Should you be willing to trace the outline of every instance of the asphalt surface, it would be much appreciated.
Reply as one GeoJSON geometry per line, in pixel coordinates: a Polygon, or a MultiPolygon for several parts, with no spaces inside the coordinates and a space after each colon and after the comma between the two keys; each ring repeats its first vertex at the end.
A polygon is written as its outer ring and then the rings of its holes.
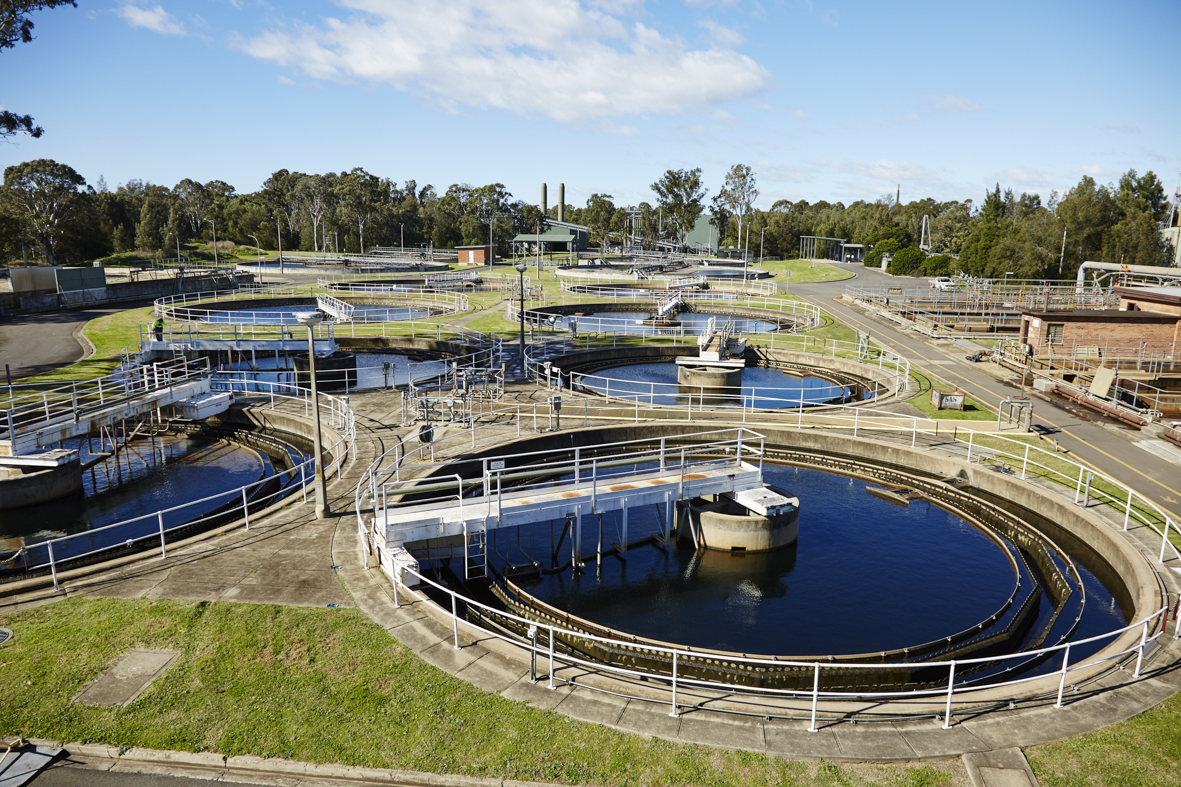
{"type": "MultiPolygon", "coordinates": [[[[78,336],[82,328],[91,320],[110,313],[151,305],[151,298],[86,309],[76,309],[45,313],[10,316],[0,322],[0,365],[8,364],[12,380],[44,373],[86,358],[86,351],[78,336]]],[[[6,379],[0,378],[0,383],[7,383],[6,379]]]]}
{"type": "MultiPolygon", "coordinates": [[[[836,267],[856,273],[856,278],[841,281],[790,285],[791,294],[809,300],[844,323],[869,334],[876,340],[909,359],[914,367],[930,377],[961,388],[972,399],[995,414],[1004,398],[1021,394],[1019,380],[993,363],[975,363],[965,360],[972,348],[947,340],[936,341],[916,332],[907,332],[894,323],[872,317],[840,300],[847,287],[899,286],[900,279],[860,265],[843,264],[836,267]]],[[[1175,522],[1181,519],[1181,467],[1135,445],[1146,438],[1140,431],[1061,399],[1027,389],[1026,393],[1035,399],[1033,425],[1050,440],[1056,440],[1074,459],[1137,490],[1173,516],[1175,522]]],[[[905,279],[903,286],[923,286],[925,279],[905,279]]]]}

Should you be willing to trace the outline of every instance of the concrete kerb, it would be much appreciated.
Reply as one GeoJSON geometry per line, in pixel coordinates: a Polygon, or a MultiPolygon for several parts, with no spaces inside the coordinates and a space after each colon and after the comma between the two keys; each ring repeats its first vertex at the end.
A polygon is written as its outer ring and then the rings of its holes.
{"type": "MultiPolygon", "coordinates": [[[[931,720],[896,723],[912,729],[907,732],[912,735],[921,733],[924,738],[934,732],[935,738],[920,747],[926,751],[940,752],[940,756],[950,756],[980,749],[981,744],[977,736],[969,734],[963,747],[944,745],[952,738],[960,738],[975,729],[990,736],[999,734],[998,745],[1025,745],[1053,740],[1111,724],[1147,709],[1162,699],[1161,687],[1152,687],[1143,682],[1128,684],[1114,677],[1110,670],[1096,667],[1089,683],[1076,674],[1072,675],[1071,688],[1080,687],[1066,697],[1066,703],[1072,707],[1068,712],[1048,708],[1054,699],[1043,699],[1057,687],[1057,676],[1051,676],[1039,682],[1047,684],[1039,691],[1043,698],[1020,701],[1012,710],[991,709],[985,715],[959,704],[953,705],[953,712],[959,711],[953,731],[944,730],[937,723],[933,729],[931,720]],[[1118,692],[1122,700],[1132,698],[1132,703],[1109,703],[1113,692],[1118,692]],[[1023,720],[1021,716],[1033,713],[1038,718],[1023,720]]],[[[1156,654],[1158,662],[1163,659],[1167,666],[1151,665],[1157,676],[1151,680],[1164,682],[1168,688],[1165,697],[1181,687],[1181,677],[1168,665],[1177,660],[1181,650],[1174,642],[1156,654]]],[[[466,647],[480,648],[486,652],[500,651],[506,656],[527,660],[527,651],[492,638],[474,639],[471,630],[464,632],[461,627],[461,643],[466,647]]],[[[897,751],[897,757],[887,757],[871,752],[874,747],[846,746],[844,750],[826,750],[822,756],[830,758],[875,759],[914,759],[914,752],[909,745],[906,751],[897,751]],[[850,757],[850,747],[860,750],[850,757]]],[[[988,486],[1017,481],[949,457],[933,457],[929,460],[937,463],[948,461],[965,466],[965,470],[975,476],[973,480],[988,486]]],[[[415,605],[422,603],[427,615],[438,628],[437,639],[451,641],[450,617],[431,603],[416,601],[415,605]]],[[[1158,584],[1155,577],[1141,576],[1133,569],[1141,595],[1136,604],[1138,611],[1150,606],[1155,610],[1154,601],[1142,593],[1156,597],[1158,584]]],[[[1133,549],[1131,544],[1122,545],[1116,535],[1112,542],[1115,553],[1124,555],[1117,562],[1125,561],[1124,569],[1134,568],[1126,561],[1137,562],[1128,551],[1133,549]]],[[[464,450],[466,460],[487,453],[487,448],[495,446],[505,452],[504,443],[498,443],[489,435],[475,452],[464,450]]],[[[609,442],[634,436],[626,426],[619,426],[616,434],[600,438],[595,442],[609,442]]],[[[829,718],[826,723],[838,723],[845,739],[853,729],[864,730],[880,725],[872,724],[855,727],[841,724],[839,719],[829,718]]],[[[602,428],[559,433],[562,440],[569,441],[573,432],[604,432],[602,428]]],[[[830,443],[835,435],[815,434],[811,439],[830,443]]],[[[630,732],[652,734],[651,729],[629,729],[626,725],[612,724],[630,732]]],[[[691,424],[673,426],[672,431],[681,433],[693,429],[691,424]]],[[[1089,512],[1076,512],[1092,519],[1091,525],[1102,529],[1105,525],[1094,519],[1089,512]]],[[[999,690],[995,701],[1008,701],[1010,692],[999,690]]],[[[726,703],[715,698],[713,708],[727,711],[726,703]]],[[[881,444],[883,450],[890,452],[899,450],[898,445],[881,444]]],[[[1130,634],[1120,639],[1120,644],[1127,645],[1135,636],[1130,634]]],[[[654,695],[649,700],[667,705],[667,700],[654,695]]],[[[629,685],[628,692],[634,696],[637,692],[635,685],[629,685]]],[[[977,698],[970,705],[975,706],[988,703],[977,698]]],[[[524,443],[535,442],[538,438],[516,442],[519,447],[524,443]]],[[[392,600],[390,590],[386,589],[387,602],[392,600]]],[[[672,740],[686,740],[679,733],[672,740]]],[[[865,441],[857,441],[859,450],[865,441]]],[[[387,583],[384,575],[379,582],[387,583]]],[[[609,693],[610,687],[600,687],[609,693]]],[[[808,756],[804,750],[798,756],[808,756]]],[[[489,685],[481,688],[497,689],[489,685]]],[[[1006,489],[997,492],[1012,493],[1006,489]]],[[[371,575],[370,581],[379,581],[371,575]]],[[[685,696],[686,704],[692,698],[685,696]]],[[[579,683],[589,685],[585,679],[579,683]]],[[[400,594],[410,591],[400,590],[400,594]]],[[[531,447],[540,448],[540,444],[531,447]]]]}
{"type": "MultiPolygon", "coordinates": [[[[230,783],[291,784],[291,778],[297,778],[299,785],[332,784],[381,785],[403,785],[407,787],[541,787],[541,783],[457,775],[444,775],[402,770],[392,770],[330,764],[319,764],[275,758],[266,759],[248,755],[226,757],[222,755],[136,748],[125,750],[109,746],[68,742],[64,746],[69,756],[60,764],[87,769],[149,774],[153,773],[206,779],[230,783]]],[[[28,742],[38,746],[58,746],[55,742],[31,738],[28,742]]]]}

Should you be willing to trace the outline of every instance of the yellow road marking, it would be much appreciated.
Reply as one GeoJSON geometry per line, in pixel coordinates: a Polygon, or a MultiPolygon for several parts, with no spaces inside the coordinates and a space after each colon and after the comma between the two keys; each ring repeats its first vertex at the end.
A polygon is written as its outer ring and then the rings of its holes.
{"type": "MultiPolygon", "coordinates": [[[[1038,419],[1043,421],[1050,426],[1061,431],[1086,446],[1170,493],[1181,495],[1181,491],[1172,488],[1092,444],[1084,438],[1065,432],[1063,427],[1040,415],[1038,419]]],[[[952,373],[964,382],[965,386],[981,392],[988,396],[993,394],[959,374],[952,373]]],[[[875,341],[900,357],[907,357],[888,343],[882,340],[879,336],[875,341]]],[[[947,385],[954,385],[945,379],[923,367],[923,373],[947,385]]],[[[1076,455],[1075,460],[1092,470],[1102,472],[1097,466],[1076,455]]],[[[869,332],[871,327],[875,329],[882,326],[872,326],[857,317],[853,321],[869,332]]],[[[991,412],[999,413],[998,408],[993,407],[977,396],[976,401],[991,412]]],[[[929,363],[934,360],[919,354],[919,358],[929,363]]],[[[1170,497],[1161,497],[1172,504],[1178,502],[1170,497]]],[[[823,306],[812,301],[814,305],[824,310],[823,306]]],[[[845,307],[852,311],[851,307],[845,307]]]]}

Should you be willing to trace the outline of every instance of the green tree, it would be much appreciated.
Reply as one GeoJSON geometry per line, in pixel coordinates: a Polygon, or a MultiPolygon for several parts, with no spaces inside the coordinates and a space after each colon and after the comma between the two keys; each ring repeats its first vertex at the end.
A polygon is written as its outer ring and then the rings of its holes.
{"type": "Polygon", "coordinates": [[[893,275],[912,275],[920,272],[926,256],[918,247],[907,247],[895,252],[888,267],[888,272],[893,275]]]}
{"type": "MultiPolygon", "coordinates": [[[[13,47],[18,43],[28,43],[32,41],[34,25],[28,15],[34,11],[53,8],[67,4],[76,8],[76,0],[0,0],[0,50],[13,47]]],[[[19,115],[6,109],[0,109],[0,140],[22,132],[34,138],[42,136],[44,129],[34,124],[33,118],[29,115],[19,115]]]]}
{"type": "Polygon", "coordinates": [[[39,159],[5,168],[3,201],[7,212],[17,220],[25,235],[33,240],[44,253],[50,265],[55,265],[59,244],[72,223],[78,219],[87,206],[84,198],[87,192],[85,179],[70,166],[47,159],[39,159]]]}
{"type": "Polygon", "coordinates": [[[703,200],[707,191],[702,185],[702,171],[700,167],[690,170],[669,170],[656,182],[651,187],[658,197],[658,204],[665,214],[674,220],[677,226],[678,243],[683,246],[685,234],[690,231],[703,210],[703,200]]]}
{"type": "Polygon", "coordinates": [[[601,253],[605,253],[607,239],[616,210],[613,201],[612,195],[595,193],[589,198],[583,215],[583,219],[592,236],[598,238],[601,253]]]}
{"type": "Polygon", "coordinates": [[[754,201],[758,198],[759,192],[756,185],[756,179],[751,167],[737,163],[731,167],[724,180],[719,196],[737,221],[738,239],[737,247],[742,247],[744,243],[743,234],[744,223],[754,201]]]}

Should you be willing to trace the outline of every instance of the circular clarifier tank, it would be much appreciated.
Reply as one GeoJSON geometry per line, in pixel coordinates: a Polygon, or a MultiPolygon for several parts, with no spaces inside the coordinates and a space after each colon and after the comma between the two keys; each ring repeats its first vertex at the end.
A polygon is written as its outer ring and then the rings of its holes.
{"type": "Polygon", "coordinates": [[[677,363],[643,363],[611,367],[580,378],[583,388],[596,393],[638,401],[643,404],[658,406],[682,405],[699,402],[704,394],[706,404],[717,406],[738,405],[766,409],[812,405],[844,400],[851,395],[850,388],[816,376],[792,374],[779,369],[760,367],[746,367],[741,370],[741,385],[723,389],[679,384],[677,363]]]}
{"type": "Polygon", "coordinates": [[[601,535],[597,515],[581,518],[582,574],[570,571],[570,533],[563,539],[563,520],[492,532],[489,557],[495,572],[512,576],[519,566],[538,564],[541,571],[515,580],[520,593],[620,636],[633,636],[701,649],[778,656],[899,652],[921,646],[942,647],[942,642],[984,625],[1012,629],[1011,651],[1044,634],[1047,644],[1067,635],[1078,639],[1118,628],[1126,623],[1109,590],[1082,566],[1077,566],[1084,593],[1074,593],[1061,614],[1047,594],[1034,590],[1036,577],[1013,544],[932,503],[917,500],[904,507],[867,493],[865,481],[810,469],[765,464],[764,480],[799,498],[798,538],[790,548],[756,554],[698,550],[684,539],[662,545],[663,513],[652,505],[629,511],[627,552],[617,550],[623,536],[619,511],[603,513],[601,535]],[[600,539],[608,551],[600,562],[595,557],[600,539]]]}

